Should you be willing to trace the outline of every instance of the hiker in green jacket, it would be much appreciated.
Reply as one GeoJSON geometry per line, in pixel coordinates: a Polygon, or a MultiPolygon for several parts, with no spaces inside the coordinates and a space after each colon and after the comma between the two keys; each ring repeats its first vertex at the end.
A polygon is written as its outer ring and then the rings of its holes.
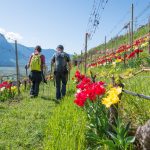
{"type": "Polygon", "coordinates": [[[32,55],[30,57],[29,62],[27,67],[30,68],[31,72],[30,73],[29,78],[32,82],[32,85],[30,90],[30,94],[31,98],[36,97],[38,96],[39,92],[39,86],[44,76],[43,75],[43,69],[45,65],[45,56],[40,54],[42,53],[41,52],[42,50],[40,46],[36,46],[35,49],[34,53],[32,53],[32,55]]]}

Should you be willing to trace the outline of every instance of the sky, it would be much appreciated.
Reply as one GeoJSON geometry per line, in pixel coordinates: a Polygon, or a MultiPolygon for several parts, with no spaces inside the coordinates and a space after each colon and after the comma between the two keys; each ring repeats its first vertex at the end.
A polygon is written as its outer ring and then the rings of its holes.
{"type": "MultiPolygon", "coordinates": [[[[19,43],[29,46],[33,47],[40,44],[44,48],[50,48],[54,49],[60,44],[64,45],[66,52],[73,54],[74,52],[79,54],[83,48],[85,39],[85,34],[87,27],[88,20],[91,12],[94,0],[0,0],[0,32],[6,35],[6,37],[13,36],[17,37],[19,43]]],[[[91,40],[88,41],[88,49],[96,46],[104,42],[105,35],[107,36],[107,40],[115,36],[126,23],[130,20],[131,16],[131,4],[134,3],[134,18],[140,14],[150,3],[150,0],[109,0],[103,12],[100,22],[99,27],[91,40]]],[[[134,26],[137,27],[148,20],[148,16],[150,16],[150,7],[135,23],[134,21],[134,26]]]]}

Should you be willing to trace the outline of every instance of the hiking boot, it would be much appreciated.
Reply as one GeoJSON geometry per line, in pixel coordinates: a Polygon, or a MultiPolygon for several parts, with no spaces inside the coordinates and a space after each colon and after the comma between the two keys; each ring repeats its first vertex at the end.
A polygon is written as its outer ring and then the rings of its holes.
{"type": "Polygon", "coordinates": [[[55,102],[58,104],[60,104],[60,99],[55,99],[55,102]]]}
{"type": "Polygon", "coordinates": [[[47,84],[47,80],[45,78],[43,82],[46,84],[47,84]]]}
{"type": "Polygon", "coordinates": [[[35,96],[34,95],[30,95],[30,98],[34,98],[35,96]]]}

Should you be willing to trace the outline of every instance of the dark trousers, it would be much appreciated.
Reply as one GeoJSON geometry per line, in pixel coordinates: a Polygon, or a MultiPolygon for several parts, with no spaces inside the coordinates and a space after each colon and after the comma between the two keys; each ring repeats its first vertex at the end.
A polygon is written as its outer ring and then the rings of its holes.
{"type": "Polygon", "coordinates": [[[60,99],[66,95],[66,91],[67,79],[67,73],[59,72],[55,72],[56,86],[56,99],[60,99]]]}
{"type": "Polygon", "coordinates": [[[32,83],[30,91],[30,95],[37,96],[38,96],[39,92],[39,89],[40,83],[42,80],[42,76],[41,72],[37,71],[31,71],[29,77],[32,82],[32,83]]]}

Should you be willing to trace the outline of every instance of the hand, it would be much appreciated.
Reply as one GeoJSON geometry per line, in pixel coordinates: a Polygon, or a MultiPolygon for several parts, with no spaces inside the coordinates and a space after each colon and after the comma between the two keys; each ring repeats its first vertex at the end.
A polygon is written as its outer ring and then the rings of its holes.
{"type": "Polygon", "coordinates": [[[25,65],[25,69],[28,69],[28,67],[29,66],[25,65]]]}
{"type": "Polygon", "coordinates": [[[69,64],[69,69],[68,67],[69,71],[72,69],[72,66],[70,62],[69,64]]]}

